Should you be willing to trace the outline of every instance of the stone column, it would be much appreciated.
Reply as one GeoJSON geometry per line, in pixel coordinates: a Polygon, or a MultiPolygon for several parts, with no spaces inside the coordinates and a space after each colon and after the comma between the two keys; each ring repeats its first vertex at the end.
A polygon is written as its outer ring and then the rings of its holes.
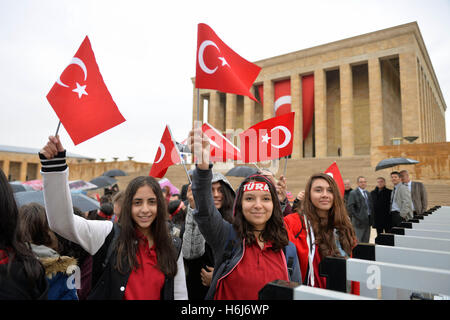
{"type": "MultiPolygon", "coordinates": [[[[243,124],[243,128],[240,129],[246,130],[255,122],[253,121],[255,109],[255,101],[251,99],[247,96],[244,96],[244,107],[243,124]]],[[[254,88],[253,86],[250,90],[251,93],[254,94],[254,88]]],[[[240,128],[235,128],[238,129],[240,128]]]]}
{"type": "Polygon", "coordinates": [[[353,112],[353,92],[352,69],[349,64],[345,64],[340,66],[340,86],[341,94],[340,93],[341,100],[341,134],[342,156],[345,157],[350,157],[354,156],[354,135],[353,112]]]}
{"type": "MultiPolygon", "coordinates": [[[[209,123],[214,127],[219,130],[223,130],[222,126],[218,124],[217,117],[220,116],[220,93],[217,91],[211,91],[210,96],[208,108],[208,117],[209,115],[208,123],[209,123]]],[[[205,121],[206,123],[206,118],[205,121]]]]}
{"type": "Polygon", "coordinates": [[[373,58],[368,60],[368,70],[369,92],[370,123],[371,149],[371,154],[375,151],[378,146],[384,145],[383,122],[383,115],[382,92],[381,73],[380,62],[378,58],[373,58]]]}
{"type": "Polygon", "coordinates": [[[402,105],[402,133],[403,137],[408,136],[414,136],[419,134],[419,117],[420,111],[418,97],[418,87],[417,64],[417,60],[415,52],[399,53],[400,75],[401,101],[402,105]]]}
{"type": "Polygon", "coordinates": [[[21,163],[20,172],[20,176],[19,180],[22,181],[26,181],[27,175],[27,164],[29,164],[25,161],[22,161],[21,163]]]}
{"type": "Polygon", "coordinates": [[[228,93],[226,95],[226,102],[225,129],[235,129],[236,122],[237,102],[237,95],[228,93]]]}
{"type": "Polygon", "coordinates": [[[299,74],[291,75],[290,81],[291,85],[291,110],[295,112],[294,129],[294,137],[292,157],[294,159],[301,159],[303,156],[303,123],[302,100],[301,78],[299,74]]]}
{"type": "Polygon", "coordinates": [[[317,158],[326,157],[327,155],[327,127],[326,104],[326,74],[323,69],[319,69],[314,71],[314,95],[315,109],[314,113],[315,121],[315,155],[317,158]]]}
{"type": "Polygon", "coordinates": [[[3,171],[7,179],[8,179],[8,177],[10,170],[10,160],[6,159],[4,160],[3,161],[3,171]]]}
{"type": "Polygon", "coordinates": [[[263,84],[263,97],[264,101],[263,105],[263,120],[265,120],[274,117],[274,86],[272,80],[268,79],[270,80],[265,80],[263,84]]]}

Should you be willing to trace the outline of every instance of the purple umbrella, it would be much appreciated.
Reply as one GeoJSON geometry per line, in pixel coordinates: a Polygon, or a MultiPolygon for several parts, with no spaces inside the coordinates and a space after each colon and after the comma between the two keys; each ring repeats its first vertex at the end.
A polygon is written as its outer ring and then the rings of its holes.
{"type": "Polygon", "coordinates": [[[179,189],[174,186],[167,178],[162,178],[164,179],[159,180],[159,183],[162,190],[165,186],[168,186],[170,191],[170,193],[171,195],[176,194],[180,194],[179,189]]]}

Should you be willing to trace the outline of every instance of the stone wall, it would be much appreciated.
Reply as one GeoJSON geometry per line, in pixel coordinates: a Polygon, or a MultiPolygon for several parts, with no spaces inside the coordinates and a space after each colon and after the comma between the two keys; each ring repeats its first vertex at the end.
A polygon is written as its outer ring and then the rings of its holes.
{"type": "Polygon", "coordinates": [[[394,146],[382,146],[377,148],[377,152],[372,155],[371,164],[375,167],[378,162],[386,158],[403,157],[413,159],[419,161],[420,163],[413,165],[406,165],[391,169],[384,169],[386,170],[393,171],[393,169],[405,169],[409,171],[415,179],[428,181],[439,180],[448,180],[450,184],[450,142],[444,142],[440,143],[431,143],[421,144],[411,143],[394,146]]]}

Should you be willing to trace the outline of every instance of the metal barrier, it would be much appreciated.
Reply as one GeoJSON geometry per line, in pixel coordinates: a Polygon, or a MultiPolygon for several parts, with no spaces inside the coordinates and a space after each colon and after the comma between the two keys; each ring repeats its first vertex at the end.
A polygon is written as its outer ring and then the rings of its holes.
{"type": "Polygon", "coordinates": [[[406,236],[395,234],[391,234],[379,234],[375,239],[375,243],[381,245],[393,246],[400,247],[422,249],[443,251],[450,252],[450,239],[431,238],[425,237],[410,236],[406,236]]]}
{"type": "Polygon", "coordinates": [[[298,283],[280,280],[276,280],[269,283],[260,290],[259,295],[259,300],[281,300],[279,299],[288,300],[373,300],[372,298],[368,297],[354,295],[337,291],[330,290],[306,286],[298,283]]]}
{"type": "Polygon", "coordinates": [[[428,230],[414,229],[398,227],[395,227],[390,230],[391,233],[401,235],[420,237],[432,238],[449,239],[450,239],[450,231],[442,231],[428,230]]]}
{"type": "Polygon", "coordinates": [[[346,282],[350,280],[360,282],[360,295],[375,298],[381,296],[382,299],[409,299],[410,295],[405,295],[405,292],[427,292],[435,294],[450,295],[450,270],[407,265],[358,259],[352,258],[348,259],[337,257],[326,257],[322,262],[320,268],[320,274],[327,277],[327,289],[344,292],[346,292],[346,282]]]}

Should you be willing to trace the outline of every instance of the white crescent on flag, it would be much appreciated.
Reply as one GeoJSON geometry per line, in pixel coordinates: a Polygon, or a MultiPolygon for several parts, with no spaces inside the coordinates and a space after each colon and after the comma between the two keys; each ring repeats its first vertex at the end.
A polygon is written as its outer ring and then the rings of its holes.
{"type": "Polygon", "coordinates": [[[213,74],[218,68],[217,66],[213,69],[208,68],[205,64],[203,54],[204,56],[204,50],[209,46],[214,46],[220,52],[219,48],[218,47],[213,41],[209,40],[206,40],[202,42],[199,48],[198,59],[200,68],[206,73],[209,74],[213,74]]]}
{"type": "Polygon", "coordinates": [[[271,133],[272,132],[277,129],[278,129],[284,132],[285,135],[285,139],[282,144],[278,145],[275,145],[271,143],[272,147],[279,149],[286,147],[290,142],[291,140],[291,132],[284,126],[280,125],[271,129],[271,133]]]}
{"type": "MultiPolygon", "coordinates": [[[[86,82],[87,76],[87,69],[83,61],[80,59],[76,57],[73,57],[71,61],[67,67],[66,68],[72,64],[77,65],[83,70],[84,74],[84,79],[86,82]]],[[[65,87],[69,87],[69,86],[63,83],[60,79],[60,77],[59,76],[56,82],[61,86],[65,87]]]]}
{"type": "Polygon", "coordinates": [[[158,163],[164,158],[165,154],[165,148],[164,144],[160,143],[159,148],[161,151],[161,153],[160,158],[156,161],[153,163],[158,163]]]}
{"type": "Polygon", "coordinates": [[[276,113],[279,107],[280,107],[287,104],[291,104],[291,96],[282,96],[277,99],[274,104],[274,112],[276,113]]]}

